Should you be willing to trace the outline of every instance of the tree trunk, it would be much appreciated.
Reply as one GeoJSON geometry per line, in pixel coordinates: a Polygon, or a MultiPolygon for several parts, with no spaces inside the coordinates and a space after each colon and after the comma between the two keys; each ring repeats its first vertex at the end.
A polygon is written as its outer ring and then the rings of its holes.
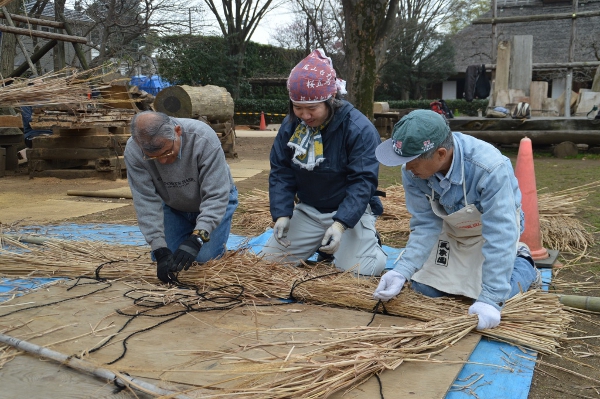
{"type": "Polygon", "coordinates": [[[378,66],[382,64],[385,52],[383,48],[386,44],[386,38],[398,9],[398,0],[342,0],[343,10],[345,18],[346,56],[348,72],[347,83],[349,98],[353,105],[369,118],[373,119],[373,110],[374,90],[376,82],[378,66]]]}
{"type": "MultiPolygon", "coordinates": [[[[7,77],[14,69],[15,58],[16,52],[16,35],[6,33],[2,33],[2,44],[0,54],[0,72],[3,77],[7,77]]],[[[17,13],[19,9],[19,2],[13,1],[6,5],[7,10],[11,13],[17,13]]]]}

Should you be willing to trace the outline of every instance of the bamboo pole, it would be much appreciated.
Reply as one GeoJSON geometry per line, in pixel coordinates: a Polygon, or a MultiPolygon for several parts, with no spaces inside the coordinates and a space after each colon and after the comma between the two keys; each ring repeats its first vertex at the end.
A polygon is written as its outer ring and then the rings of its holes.
{"type": "Polygon", "coordinates": [[[48,349],[29,342],[25,341],[0,333],[0,342],[20,350],[67,365],[67,366],[76,370],[92,374],[98,377],[106,379],[139,391],[159,396],[169,395],[169,397],[184,399],[189,399],[189,397],[176,392],[163,389],[142,380],[123,374],[118,375],[107,369],[98,367],[89,362],[69,356],[63,354],[59,352],[48,349]]]}

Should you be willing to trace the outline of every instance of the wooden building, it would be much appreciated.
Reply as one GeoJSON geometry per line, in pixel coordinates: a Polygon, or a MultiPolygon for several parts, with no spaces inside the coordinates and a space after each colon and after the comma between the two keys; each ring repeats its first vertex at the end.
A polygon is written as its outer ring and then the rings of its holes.
{"type": "MultiPolygon", "coordinates": [[[[600,0],[578,0],[577,5],[577,12],[573,59],[569,61],[569,55],[572,27],[572,18],[496,24],[496,43],[511,40],[512,36],[533,35],[533,80],[547,81],[549,89],[548,97],[557,98],[565,91],[566,68],[554,67],[536,68],[536,64],[600,61],[600,0]],[[593,17],[588,14],[598,14],[593,17]]],[[[455,74],[445,82],[433,86],[430,92],[430,98],[454,99],[463,97],[465,72],[469,65],[494,64],[492,23],[479,24],[485,19],[490,20],[492,16],[492,9],[454,36],[452,40],[455,50],[455,74]]],[[[523,17],[541,15],[573,14],[573,2],[561,0],[497,0],[496,20],[507,17],[523,17]]],[[[597,65],[587,66],[573,69],[573,91],[590,87],[597,65]]],[[[491,70],[488,74],[491,78],[491,70]]]]}

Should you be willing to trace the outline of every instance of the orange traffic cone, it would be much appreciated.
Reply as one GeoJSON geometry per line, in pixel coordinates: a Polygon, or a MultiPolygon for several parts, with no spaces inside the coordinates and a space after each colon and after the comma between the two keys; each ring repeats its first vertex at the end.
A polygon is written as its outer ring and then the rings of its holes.
{"type": "Polygon", "coordinates": [[[515,169],[515,173],[522,196],[522,208],[525,215],[525,228],[520,238],[520,240],[529,246],[533,259],[538,260],[545,259],[549,257],[548,251],[542,247],[539,217],[538,201],[531,140],[526,137],[521,139],[515,169]]]}
{"type": "Polygon", "coordinates": [[[265,113],[261,111],[260,126],[260,130],[263,131],[267,130],[264,114],[265,113]]]}

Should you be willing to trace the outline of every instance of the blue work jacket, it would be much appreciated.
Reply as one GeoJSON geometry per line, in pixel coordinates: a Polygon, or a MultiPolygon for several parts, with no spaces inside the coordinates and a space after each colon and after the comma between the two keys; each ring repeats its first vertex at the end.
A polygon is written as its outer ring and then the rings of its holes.
{"type": "Polygon", "coordinates": [[[431,196],[433,187],[434,196],[449,215],[465,207],[463,188],[464,180],[467,196],[467,203],[475,205],[481,214],[483,243],[482,253],[485,259],[482,266],[482,290],[478,300],[494,306],[499,309],[508,298],[511,289],[510,282],[516,256],[516,244],[524,227],[524,216],[521,210],[521,194],[510,160],[488,143],[461,133],[453,132],[454,143],[453,160],[448,173],[444,176],[438,173],[427,179],[422,179],[415,176],[403,166],[402,177],[407,209],[411,215],[409,239],[404,253],[394,269],[408,279],[423,266],[437,240],[442,228],[442,219],[435,215],[426,196],[431,196]],[[519,215],[520,229],[517,223],[517,214],[519,215]]]}
{"type": "Polygon", "coordinates": [[[286,145],[300,121],[295,115],[288,115],[284,120],[275,139],[270,155],[271,167],[269,181],[270,210],[274,222],[280,217],[292,217],[295,195],[303,203],[310,205],[322,213],[337,212],[333,219],[341,222],[350,228],[354,227],[364,213],[369,203],[375,216],[383,212],[381,201],[375,195],[378,183],[379,163],[375,156],[375,150],[381,140],[376,128],[365,116],[345,100],[343,106],[336,110],[332,119],[322,133],[324,161],[310,171],[301,168],[291,161],[295,151],[286,145]]]}

